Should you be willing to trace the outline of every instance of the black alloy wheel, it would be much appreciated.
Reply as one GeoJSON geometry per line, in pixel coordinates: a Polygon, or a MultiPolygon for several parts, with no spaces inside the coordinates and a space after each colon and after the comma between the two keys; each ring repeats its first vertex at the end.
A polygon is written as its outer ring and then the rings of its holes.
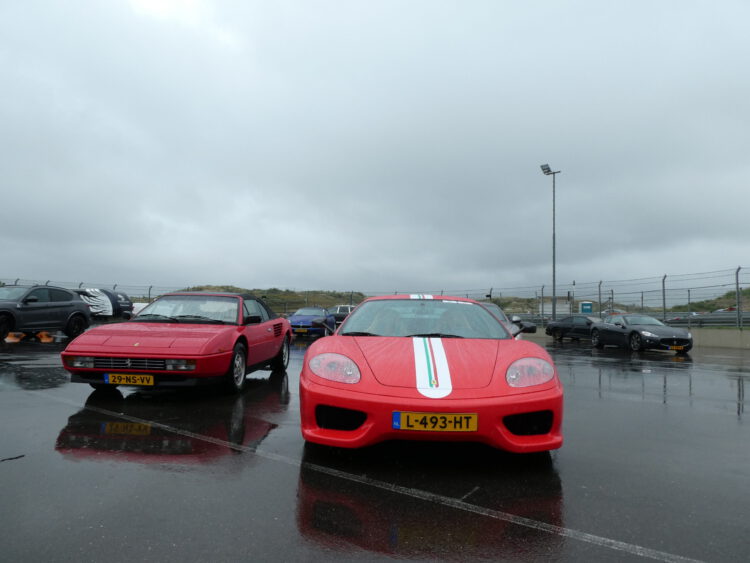
{"type": "Polygon", "coordinates": [[[64,330],[64,332],[68,338],[72,339],[83,333],[87,327],[86,319],[81,315],[73,315],[69,320],[64,330]]]}
{"type": "Polygon", "coordinates": [[[10,332],[12,324],[11,318],[7,315],[0,315],[0,341],[4,341],[6,339],[10,332]]]}
{"type": "Polygon", "coordinates": [[[628,341],[629,347],[631,351],[637,352],[643,350],[643,344],[641,334],[634,332],[630,334],[628,341]]]}
{"type": "Polygon", "coordinates": [[[602,342],[601,341],[599,332],[597,329],[593,329],[591,333],[591,338],[592,346],[596,347],[598,349],[602,349],[604,346],[602,342]]]}

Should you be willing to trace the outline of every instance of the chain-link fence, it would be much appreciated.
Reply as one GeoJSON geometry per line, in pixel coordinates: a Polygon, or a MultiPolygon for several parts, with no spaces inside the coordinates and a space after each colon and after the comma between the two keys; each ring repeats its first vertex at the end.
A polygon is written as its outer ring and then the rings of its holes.
{"type": "MultiPolygon", "coordinates": [[[[492,299],[508,312],[532,317],[543,324],[555,312],[556,317],[577,312],[585,312],[601,316],[610,311],[620,310],[646,312],[669,322],[705,326],[717,325],[742,327],[748,325],[748,314],[743,315],[742,311],[750,297],[750,268],[741,266],[736,268],[707,272],[657,276],[637,279],[560,283],[554,289],[548,284],[520,287],[491,287],[475,289],[439,289],[421,288],[395,289],[391,292],[359,290],[358,294],[373,295],[415,293],[461,296],[481,300],[492,299]],[[554,292],[556,298],[554,306],[552,296],[554,292]]],[[[161,294],[185,288],[176,286],[123,284],[112,282],[67,281],[0,278],[0,283],[7,285],[28,284],[52,285],[73,289],[87,287],[95,287],[122,291],[135,300],[150,300],[161,294]]],[[[275,310],[285,314],[307,304],[318,304],[328,292],[308,290],[285,290],[286,295],[277,295],[275,310]]],[[[355,292],[336,292],[343,297],[355,292]]]]}

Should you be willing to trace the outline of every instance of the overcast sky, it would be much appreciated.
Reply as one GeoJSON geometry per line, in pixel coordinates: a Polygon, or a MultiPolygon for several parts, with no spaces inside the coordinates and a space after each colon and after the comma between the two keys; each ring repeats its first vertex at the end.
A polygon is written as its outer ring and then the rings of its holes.
{"type": "Polygon", "coordinates": [[[542,175],[540,163],[561,171],[556,178],[557,283],[628,279],[750,266],[750,42],[748,1],[413,1],[299,1],[103,0],[29,1],[0,3],[0,278],[168,285],[229,284],[249,288],[337,289],[376,292],[548,285],[552,276],[552,177],[542,175]]]}

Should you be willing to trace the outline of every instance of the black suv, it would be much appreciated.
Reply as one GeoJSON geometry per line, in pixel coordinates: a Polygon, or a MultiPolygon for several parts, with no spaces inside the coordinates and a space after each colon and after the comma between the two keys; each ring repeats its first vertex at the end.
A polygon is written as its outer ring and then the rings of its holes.
{"type": "Polygon", "coordinates": [[[70,338],[74,338],[86,330],[90,323],[91,317],[89,306],[74,292],[63,288],[48,286],[29,286],[9,285],[0,287],[0,342],[4,341],[10,332],[21,332],[29,336],[41,331],[61,330],[70,338]]]}

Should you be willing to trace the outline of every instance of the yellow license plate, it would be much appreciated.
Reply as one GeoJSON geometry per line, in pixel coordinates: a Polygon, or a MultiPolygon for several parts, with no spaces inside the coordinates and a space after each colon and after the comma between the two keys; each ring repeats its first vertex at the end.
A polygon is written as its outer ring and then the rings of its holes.
{"type": "Polygon", "coordinates": [[[295,328],[293,331],[293,332],[298,333],[304,333],[308,332],[308,329],[306,328],[295,328]]]}
{"type": "Polygon", "coordinates": [[[104,433],[110,435],[129,435],[142,436],[149,435],[151,431],[151,425],[142,423],[116,422],[110,422],[105,424],[104,429],[104,433]]]}
{"type": "Polygon", "coordinates": [[[476,432],[478,428],[478,415],[475,413],[437,413],[415,412],[393,412],[392,425],[393,429],[407,430],[441,432],[476,432]]]}
{"type": "Polygon", "coordinates": [[[669,346],[669,349],[672,350],[677,350],[675,351],[683,350],[684,348],[684,346],[669,346]]]}
{"type": "Polygon", "coordinates": [[[109,384],[122,385],[137,385],[154,386],[154,379],[152,375],[132,374],[122,374],[111,373],[107,374],[104,374],[104,382],[109,384]]]}

